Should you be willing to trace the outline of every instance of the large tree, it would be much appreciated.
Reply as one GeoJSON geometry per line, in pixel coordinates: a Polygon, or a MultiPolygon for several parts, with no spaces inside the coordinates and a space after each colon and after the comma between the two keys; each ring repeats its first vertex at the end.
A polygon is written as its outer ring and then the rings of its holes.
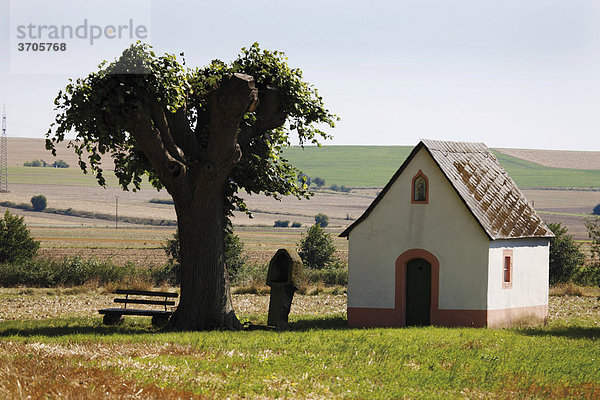
{"type": "Polygon", "coordinates": [[[148,45],[138,43],[125,50],[115,62],[101,64],[98,71],[69,83],[55,100],[57,116],[47,135],[46,147],[54,153],[56,144],[64,140],[67,133],[74,132],[77,138],[68,144],[79,155],[79,165],[84,172],[91,170],[100,185],[106,185],[101,160],[109,155],[114,162],[114,172],[124,190],[138,190],[145,174],[156,188],[164,188],[172,195],[178,221],[181,263],[181,296],[179,305],[170,322],[173,328],[186,330],[239,329],[240,325],[232,306],[224,254],[224,232],[234,209],[248,211],[238,192],[261,193],[278,198],[284,195],[294,195],[299,198],[310,196],[307,186],[298,179],[300,172],[282,157],[282,149],[290,145],[290,134],[295,131],[301,143],[314,142],[329,137],[319,126],[334,126],[335,116],[326,109],[315,88],[303,81],[301,70],[289,68],[284,53],[259,50],[257,43],[246,49],[231,64],[216,60],[204,68],[188,69],[172,55],[157,56],[148,45]]]}

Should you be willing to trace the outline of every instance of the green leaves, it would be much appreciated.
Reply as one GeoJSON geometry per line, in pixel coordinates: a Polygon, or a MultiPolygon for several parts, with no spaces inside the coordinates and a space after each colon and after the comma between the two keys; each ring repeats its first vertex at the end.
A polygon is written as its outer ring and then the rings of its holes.
{"type": "Polygon", "coordinates": [[[7,209],[2,217],[0,217],[0,263],[29,260],[36,254],[40,244],[34,240],[24,222],[24,218],[11,214],[7,209]]]}
{"type": "Polygon", "coordinates": [[[164,185],[153,165],[156,155],[147,153],[147,148],[136,141],[132,134],[133,130],[145,126],[145,135],[156,136],[161,132],[160,145],[167,148],[166,141],[171,141],[175,149],[184,156],[176,158],[186,166],[189,176],[197,176],[212,135],[219,134],[211,131],[208,104],[211,93],[218,88],[223,79],[235,73],[244,73],[254,77],[260,102],[257,110],[244,114],[239,128],[238,141],[243,156],[231,173],[225,192],[229,214],[234,208],[245,209],[243,202],[237,194],[240,189],[250,193],[263,193],[276,198],[286,195],[293,195],[299,198],[311,196],[306,185],[298,184],[299,171],[281,156],[282,149],[289,146],[292,132],[297,135],[301,144],[308,142],[317,143],[330,137],[322,128],[334,127],[337,117],[324,107],[323,99],[314,87],[302,80],[302,71],[289,67],[284,52],[260,50],[257,43],[243,50],[231,64],[216,59],[204,68],[188,69],[173,54],[156,55],[147,44],[137,43],[126,49],[116,61],[100,63],[98,71],[90,73],[87,77],[71,80],[55,99],[57,115],[47,135],[46,148],[54,153],[56,144],[65,140],[66,133],[75,132],[76,138],[68,144],[79,157],[79,165],[83,172],[92,171],[100,185],[105,186],[104,170],[107,156],[114,162],[114,172],[124,190],[140,188],[142,177],[146,176],[155,187],[160,189],[164,185]],[[166,121],[157,119],[155,112],[157,108],[165,113],[166,121]]]}

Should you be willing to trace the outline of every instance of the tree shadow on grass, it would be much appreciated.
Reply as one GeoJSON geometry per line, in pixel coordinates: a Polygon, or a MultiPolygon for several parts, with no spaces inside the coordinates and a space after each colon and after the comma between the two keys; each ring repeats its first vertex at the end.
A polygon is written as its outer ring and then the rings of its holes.
{"type": "Polygon", "coordinates": [[[588,339],[595,340],[600,339],[600,328],[596,327],[587,327],[567,326],[569,327],[535,328],[526,328],[518,329],[517,332],[526,336],[549,337],[560,337],[572,339],[588,339]]]}
{"type": "MultiPolygon", "coordinates": [[[[87,319],[75,320],[54,319],[50,320],[0,321],[0,338],[13,337],[57,337],[77,335],[109,336],[118,335],[140,335],[167,332],[174,332],[170,330],[155,328],[148,324],[140,324],[126,320],[122,323],[113,325],[105,325],[99,320],[87,319]]],[[[254,330],[280,332],[300,332],[314,330],[344,330],[348,329],[346,317],[341,316],[325,316],[313,318],[302,318],[290,322],[286,328],[279,329],[262,325],[248,325],[245,330],[254,330]]]]}
{"type": "Polygon", "coordinates": [[[158,330],[148,326],[125,323],[114,325],[104,325],[99,322],[91,320],[74,321],[56,320],[45,320],[37,321],[27,320],[29,321],[9,322],[0,323],[0,338],[17,336],[18,337],[33,337],[37,336],[50,337],[56,337],[78,335],[91,335],[100,336],[123,335],[137,335],[160,332],[158,330]]]}
{"type": "Polygon", "coordinates": [[[350,329],[347,325],[347,318],[340,316],[322,316],[324,317],[310,318],[301,318],[290,322],[284,327],[273,327],[262,324],[257,324],[249,323],[245,325],[245,330],[252,331],[262,331],[285,332],[301,332],[313,330],[343,330],[350,329]]]}
{"type": "Polygon", "coordinates": [[[347,318],[340,316],[333,317],[326,317],[311,319],[301,319],[289,323],[286,329],[288,331],[298,331],[321,330],[345,330],[349,329],[347,323],[347,318]]]}

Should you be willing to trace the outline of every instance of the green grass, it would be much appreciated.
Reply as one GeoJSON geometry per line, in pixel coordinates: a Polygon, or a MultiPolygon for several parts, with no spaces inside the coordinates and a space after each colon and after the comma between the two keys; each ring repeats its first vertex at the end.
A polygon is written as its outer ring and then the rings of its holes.
{"type": "MultiPolygon", "coordinates": [[[[596,398],[600,393],[599,345],[600,329],[593,324],[581,326],[558,324],[543,328],[494,330],[463,328],[348,329],[343,315],[318,316],[293,316],[288,331],[212,332],[173,333],[156,331],[145,321],[129,319],[122,326],[108,327],[101,325],[99,318],[89,318],[0,322],[0,343],[9,341],[17,352],[24,345],[29,356],[43,359],[45,353],[37,354],[41,346],[27,344],[46,343],[52,354],[67,354],[74,349],[76,354],[67,360],[86,368],[101,368],[122,377],[162,387],[184,390],[213,398],[238,397],[285,397],[362,398],[377,399],[400,398],[435,399],[470,398],[596,398]]],[[[244,316],[252,320],[263,317],[244,316]]]]}
{"type": "MultiPolygon", "coordinates": [[[[325,178],[327,187],[333,184],[363,187],[380,187],[384,186],[410,153],[413,147],[401,146],[325,146],[321,148],[312,146],[303,148],[295,147],[286,150],[284,156],[309,176],[325,178]]],[[[520,188],[539,188],[600,187],[600,170],[582,170],[547,167],[503,154],[492,150],[494,154],[520,188]]]]}
{"type": "Polygon", "coordinates": [[[410,153],[413,147],[403,146],[324,146],[320,148],[313,146],[308,146],[303,149],[299,147],[293,147],[285,150],[284,157],[310,177],[320,177],[325,179],[325,186],[328,187],[333,184],[363,187],[383,187],[410,153]]]}

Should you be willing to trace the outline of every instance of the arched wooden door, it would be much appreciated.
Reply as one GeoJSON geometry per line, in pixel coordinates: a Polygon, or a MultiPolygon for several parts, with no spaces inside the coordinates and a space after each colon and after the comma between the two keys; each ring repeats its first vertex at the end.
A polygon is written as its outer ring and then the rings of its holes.
{"type": "Polygon", "coordinates": [[[416,258],[409,261],[406,265],[406,326],[422,326],[430,324],[431,296],[431,264],[427,261],[421,258],[416,258]]]}

